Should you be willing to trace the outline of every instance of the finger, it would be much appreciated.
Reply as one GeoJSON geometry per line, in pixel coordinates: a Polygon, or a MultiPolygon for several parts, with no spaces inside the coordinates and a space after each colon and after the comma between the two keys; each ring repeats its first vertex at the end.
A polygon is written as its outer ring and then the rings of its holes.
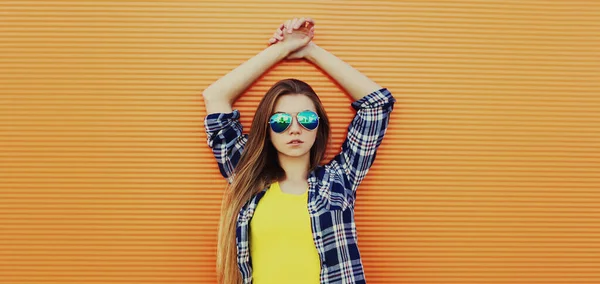
{"type": "Polygon", "coordinates": [[[279,34],[283,34],[283,32],[284,32],[286,28],[286,23],[288,22],[284,22],[284,24],[283,22],[277,30],[279,34]]]}
{"type": "Polygon", "coordinates": [[[304,26],[305,22],[305,18],[304,17],[300,18],[296,23],[295,22],[294,29],[297,29],[301,27],[302,26],[304,26]]]}
{"type": "Polygon", "coordinates": [[[308,17],[304,19],[306,20],[305,21],[310,24],[309,25],[309,26],[312,25],[314,26],[315,24],[315,22],[312,18],[308,17]]]}
{"type": "Polygon", "coordinates": [[[291,33],[295,28],[295,26],[298,21],[297,17],[296,19],[295,17],[291,22],[289,26],[288,27],[288,33],[291,33]]]}
{"type": "Polygon", "coordinates": [[[285,23],[285,26],[288,32],[290,32],[289,30],[290,28],[291,20],[287,20],[285,23]]]}

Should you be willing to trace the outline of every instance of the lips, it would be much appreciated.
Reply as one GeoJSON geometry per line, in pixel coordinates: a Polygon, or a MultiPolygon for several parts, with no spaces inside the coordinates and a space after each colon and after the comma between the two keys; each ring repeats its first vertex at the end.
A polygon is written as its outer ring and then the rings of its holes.
{"type": "Polygon", "coordinates": [[[291,141],[286,144],[291,144],[296,142],[297,143],[303,143],[303,141],[298,139],[295,139],[291,141]]]}

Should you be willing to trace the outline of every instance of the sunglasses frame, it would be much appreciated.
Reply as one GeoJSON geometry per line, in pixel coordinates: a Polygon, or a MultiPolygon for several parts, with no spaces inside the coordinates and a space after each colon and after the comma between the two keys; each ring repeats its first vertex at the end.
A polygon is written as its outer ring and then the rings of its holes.
{"type": "Polygon", "coordinates": [[[294,116],[300,126],[308,131],[312,131],[318,128],[318,127],[320,123],[320,116],[315,112],[309,109],[298,112],[295,116],[289,113],[285,112],[277,112],[271,115],[268,123],[271,129],[272,130],[276,133],[282,133],[286,131],[293,123],[294,116]],[[285,129],[280,132],[278,132],[274,130],[272,125],[271,124],[271,118],[277,114],[286,114],[292,117],[292,121],[285,129]],[[299,122],[298,115],[303,112],[307,111],[315,114],[317,118],[317,125],[314,129],[310,129],[306,128],[303,124],[299,122]]]}

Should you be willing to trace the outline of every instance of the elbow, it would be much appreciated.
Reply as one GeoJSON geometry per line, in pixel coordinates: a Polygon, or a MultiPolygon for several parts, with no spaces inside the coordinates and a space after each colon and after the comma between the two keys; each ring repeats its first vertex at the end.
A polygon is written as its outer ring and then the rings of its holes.
{"type": "Polygon", "coordinates": [[[214,97],[219,91],[215,89],[215,85],[214,83],[210,85],[207,88],[202,91],[202,95],[204,99],[205,100],[214,98],[214,97]]]}
{"type": "Polygon", "coordinates": [[[202,93],[202,96],[205,101],[211,98],[211,92],[210,88],[205,89],[202,93]]]}
{"type": "Polygon", "coordinates": [[[210,103],[215,104],[226,104],[231,105],[234,103],[233,102],[229,100],[227,96],[223,95],[223,93],[210,90],[209,91],[208,89],[203,92],[202,93],[203,99],[206,104],[210,103]]]}
{"type": "Polygon", "coordinates": [[[207,103],[211,101],[214,101],[216,97],[215,93],[206,90],[202,92],[202,96],[205,103],[207,103]]]}

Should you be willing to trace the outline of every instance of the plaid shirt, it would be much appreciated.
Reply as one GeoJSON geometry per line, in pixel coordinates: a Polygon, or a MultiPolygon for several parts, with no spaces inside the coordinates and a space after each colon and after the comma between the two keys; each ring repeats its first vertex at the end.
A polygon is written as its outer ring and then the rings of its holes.
{"type": "MultiPolygon", "coordinates": [[[[357,112],[349,126],[347,137],[341,147],[341,152],[325,165],[321,165],[309,173],[308,209],[311,220],[312,234],[321,262],[320,283],[366,283],[363,267],[357,243],[358,239],[354,218],[354,207],[357,188],[369,170],[375,159],[377,150],[385,134],[395,99],[386,88],[381,88],[350,104],[357,112]]],[[[222,175],[231,183],[233,173],[248,139],[248,134],[243,134],[239,111],[236,109],[229,113],[217,113],[209,114],[204,118],[208,145],[212,149],[222,175]]],[[[252,283],[252,264],[249,246],[249,224],[258,203],[268,188],[268,186],[247,201],[238,214],[236,236],[238,264],[244,284],[252,283]]]]}

